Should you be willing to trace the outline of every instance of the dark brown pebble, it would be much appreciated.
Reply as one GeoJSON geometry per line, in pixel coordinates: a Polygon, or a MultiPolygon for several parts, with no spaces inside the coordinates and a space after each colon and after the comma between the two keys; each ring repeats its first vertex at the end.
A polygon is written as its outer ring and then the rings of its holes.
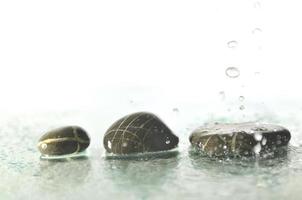
{"type": "Polygon", "coordinates": [[[197,129],[190,135],[189,139],[193,147],[209,156],[253,156],[259,154],[271,153],[279,149],[278,148],[287,146],[291,136],[290,132],[285,128],[277,125],[267,124],[251,123],[218,124],[206,126],[203,126],[197,129]]]}
{"type": "Polygon", "coordinates": [[[131,114],[124,117],[115,122],[106,132],[103,141],[104,146],[107,152],[117,154],[128,154],[135,153],[152,152],[169,150],[175,148],[178,144],[179,140],[177,136],[172,133],[172,132],[158,117],[151,113],[143,112],[139,112],[137,113],[131,114]]]}
{"type": "Polygon", "coordinates": [[[86,131],[80,127],[76,126],[66,126],[68,127],[64,127],[52,130],[44,134],[40,139],[38,144],[38,148],[40,152],[44,155],[54,156],[59,155],[64,155],[78,153],[83,151],[88,147],[90,143],[90,139],[86,131]]]}

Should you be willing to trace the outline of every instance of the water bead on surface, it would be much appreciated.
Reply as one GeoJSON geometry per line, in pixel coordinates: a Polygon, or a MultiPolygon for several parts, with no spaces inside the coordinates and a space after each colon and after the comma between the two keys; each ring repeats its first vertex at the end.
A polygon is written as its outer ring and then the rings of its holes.
{"type": "Polygon", "coordinates": [[[225,70],[225,74],[230,78],[236,78],[240,76],[240,72],[238,68],[234,67],[229,67],[225,70]]]}
{"type": "Polygon", "coordinates": [[[203,152],[210,156],[252,156],[259,153],[262,154],[273,152],[278,148],[287,146],[288,143],[291,137],[290,132],[286,129],[282,127],[277,125],[266,124],[252,123],[249,122],[245,123],[221,124],[200,127],[191,133],[189,139],[193,147],[195,147],[199,151],[203,152]],[[207,129],[207,132],[203,131],[207,129]]]}
{"type": "Polygon", "coordinates": [[[170,150],[177,147],[179,140],[177,136],[172,133],[172,132],[158,117],[151,113],[143,112],[138,112],[126,116],[122,118],[117,121],[107,130],[103,139],[103,143],[105,148],[108,153],[119,154],[128,154],[137,153],[152,152],[170,150]],[[127,143],[127,146],[122,144],[127,143]]]}
{"type": "Polygon", "coordinates": [[[78,153],[83,151],[88,147],[90,143],[90,139],[86,131],[80,127],[76,126],[66,126],[68,127],[64,127],[52,130],[44,134],[40,139],[38,144],[38,148],[42,155],[52,156],[56,156],[72,154],[78,153]]]}

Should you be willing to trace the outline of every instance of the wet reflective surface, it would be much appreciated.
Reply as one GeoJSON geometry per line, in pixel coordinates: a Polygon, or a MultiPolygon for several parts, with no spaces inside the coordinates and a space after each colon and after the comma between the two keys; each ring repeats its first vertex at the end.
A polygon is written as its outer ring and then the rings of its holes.
{"type": "MultiPolygon", "coordinates": [[[[232,113],[216,112],[214,107],[196,109],[195,104],[182,104],[179,112],[175,113],[168,105],[170,101],[156,106],[149,108],[158,114],[161,118],[180,138],[180,144],[176,151],[169,152],[165,154],[152,154],[145,156],[124,157],[118,158],[106,154],[102,142],[103,136],[108,127],[118,118],[133,111],[147,110],[142,104],[134,106],[127,101],[119,106],[114,108],[111,114],[106,113],[102,107],[97,107],[93,110],[43,113],[14,115],[2,117],[0,139],[2,148],[0,154],[0,171],[1,175],[0,190],[0,199],[85,199],[89,198],[110,199],[182,199],[186,198],[195,199],[220,199],[224,198],[241,199],[295,199],[299,197],[302,177],[302,154],[299,116],[293,119],[290,114],[294,109],[290,106],[282,115],[281,111],[278,116],[266,114],[261,117],[256,112],[243,117],[241,111],[236,114],[232,113]],[[203,124],[216,122],[247,121],[254,121],[261,118],[263,121],[281,124],[291,130],[292,136],[288,152],[274,157],[233,159],[228,158],[220,159],[208,158],[197,153],[190,147],[189,136],[194,129],[203,124]],[[36,146],[41,134],[47,130],[60,126],[70,124],[76,124],[85,128],[91,134],[91,145],[83,155],[79,157],[47,160],[41,158],[36,146]]],[[[253,108],[257,112],[258,107],[253,108]]],[[[218,97],[217,102],[221,102],[218,97]]]]}

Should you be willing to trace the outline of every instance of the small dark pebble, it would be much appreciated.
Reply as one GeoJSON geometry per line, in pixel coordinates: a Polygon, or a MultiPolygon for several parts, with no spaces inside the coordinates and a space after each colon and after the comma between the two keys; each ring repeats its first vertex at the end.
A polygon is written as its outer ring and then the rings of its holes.
{"type": "Polygon", "coordinates": [[[72,154],[78,153],[83,151],[88,147],[90,143],[90,139],[86,131],[80,127],[76,126],[66,126],[68,127],[64,127],[56,129],[55,129],[44,134],[40,139],[38,144],[38,148],[40,152],[44,155],[54,156],[72,154]]]}
{"type": "Polygon", "coordinates": [[[193,147],[205,154],[211,156],[254,156],[257,154],[264,155],[268,153],[277,152],[279,148],[287,146],[291,136],[290,132],[286,128],[276,125],[266,124],[252,123],[248,122],[246,123],[220,124],[210,125],[201,127],[197,129],[190,135],[189,139],[193,147]]]}
{"type": "Polygon", "coordinates": [[[121,154],[141,153],[148,152],[152,152],[169,150],[175,148],[178,144],[179,140],[177,136],[172,133],[172,132],[158,117],[151,113],[141,112],[131,114],[124,117],[115,122],[106,132],[103,141],[104,146],[108,153],[121,154]]]}

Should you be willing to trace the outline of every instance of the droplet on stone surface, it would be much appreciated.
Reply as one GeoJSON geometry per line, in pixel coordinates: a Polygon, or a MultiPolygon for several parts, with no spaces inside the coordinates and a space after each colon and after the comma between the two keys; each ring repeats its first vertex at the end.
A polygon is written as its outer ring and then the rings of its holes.
{"type": "Polygon", "coordinates": [[[240,72],[238,68],[234,67],[229,67],[225,70],[225,74],[230,78],[236,78],[240,76],[240,72]]]}
{"type": "Polygon", "coordinates": [[[254,146],[253,150],[255,154],[259,154],[261,150],[261,146],[260,143],[258,143],[254,146]]]}
{"type": "Polygon", "coordinates": [[[227,46],[230,48],[236,48],[238,44],[239,43],[235,40],[234,40],[227,42],[227,46]]]}
{"type": "Polygon", "coordinates": [[[266,139],[264,136],[261,142],[261,143],[263,146],[266,145],[267,140],[266,139]]]}
{"type": "Polygon", "coordinates": [[[256,141],[261,141],[262,139],[262,134],[260,133],[256,133],[255,132],[254,137],[256,141]]]}
{"type": "Polygon", "coordinates": [[[43,143],[42,142],[41,148],[44,150],[47,148],[47,144],[43,143]]]}
{"type": "Polygon", "coordinates": [[[74,154],[79,153],[83,151],[88,147],[90,143],[90,139],[86,131],[82,128],[78,126],[66,126],[68,127],[64,127],[52,130],[44,134],[40,139],[38,144],[38,148],[40,152],[44,155],[51,156],[58,156],[63,155],[74,154]]]}
{"type": "Polygon", "coordinates": [[[105,148],[108,153],[119,154],[126,154],[137,153],[152,152],[169,150],[177,147],[179,140],[177,136],[173,134],[171,130],[155,115],[151,113],[143,112],[137,112],[123,117],[115,122],[106,132],[103,139],[103,143],[105,148]],[[127,145],[125,148],[122,144],[127,141],[127,145]],[[107,145],[109,140],[111,143],[111,148],[107,145]]]}
{"type": "Polygon", "coordinates": [[[223,156],[252,156],[259,153],[264,154],[273,152],[280,147],[287,146],[291,136],[289,131],[283,127],[277,125],[246,122],[247,123],[243,123],[223,124],[203,126],[193,131],[189,138],[192,146],[208,155],[223,156]],[[205,129],[208,132],[204,132],[205,129]],[[276,129],[278,131],[273,131],[276,129]],[[223,146],[223,148],[219,147],[223,146]]]}

